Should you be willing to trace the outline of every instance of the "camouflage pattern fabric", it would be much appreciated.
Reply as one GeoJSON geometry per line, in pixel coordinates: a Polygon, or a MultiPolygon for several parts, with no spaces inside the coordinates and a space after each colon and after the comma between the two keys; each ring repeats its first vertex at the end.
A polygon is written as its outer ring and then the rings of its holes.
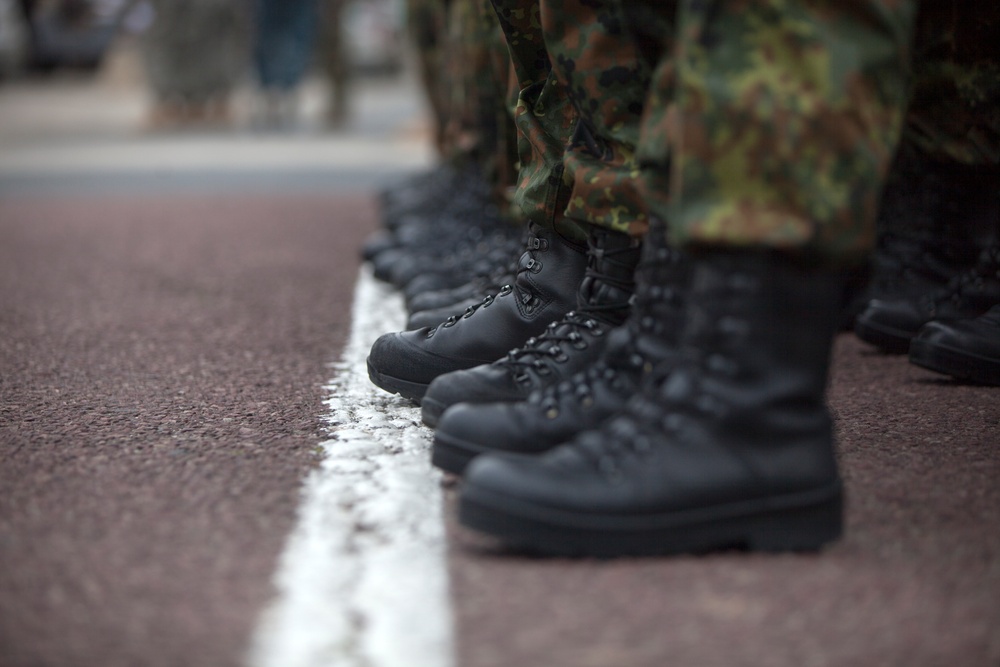
{"type": "MultiPolygon", "coordinates": [[[[528,221],[550,229],[555,225],[557,216],[561,217],[568,200],[568,189],[563,183],[563,155],[576,120],[576,114],[563,87],[553,72],[542,30],[540,12],[541,8],[537,1],[509,0],[492,0],[509,50],[515,88],[518,92],[514,118],[518,133],[517,150],[519,165],[518,177],[512,203],[528,221]]],[[[578,228],[572,226],[558,230],[567,237],[582,240],[584,235],[578,228]]]]}
{"type": "Polygon", "coordinates": [[[913,94],[904,129],[904,140],[935,160],[967,165],[1000,165],[1000,4],[993,0],[923,1],[918,16],[914,52],[914,81],[913,94]]]}
{"type": "Polygon", "coordinates": [[[539,224],[552,225],[566,237],[581,240],[589,223],[640,236],[646,233],[648,218],[638,187],[638,167],[635,154],[643,108],[653,70],[661,58],[669,34],[675,5],[669,1],[643,4],[602,0],[543,0],[537,3],[520,0],[493,0],[509,47],[519,93],[514,114],[519,136],[520,173],[514,200],[528,218],[539,224]]]}
{"type": "Polygon", "coordinates": [[[495,14],[489,4],[489,0],[451,0],[448,19],[448,78],[451,83],[444,142],[447,158],[453,161],[475,164],[489,182],[496,184],[500,192],[512,183],[514,163],[510,156],[515,133],[512,117],[507,108],[507,99],[510,68],[506,45],[495,14]]]}
{"type": "Polygon", "coordinates": [[[897,144],[908,93],[908,69],[915,3],[895,0],[714,1],[683,0],[678,20],[674,75],[663,77],[643,128],[643,165],[647,199],[654,213],[667,219],[672,241],[684,245],[763,247],[792,251],[830,264],[851,264],[867,256],[874,243],[874,224],[884,180],[897,144]]]}
{"type": "Polygon", "coordinates": [[[644,236],[648,227],[648,215],[639,186],[639,169],[636,152],[644,107],[654,71],[666,52],[667,38],[672,34],[676,3],[666,1],[641,3],[629,2],[596,2],[581,0],[546,0],[542,6],[543,29],[554,70],[576,110],[577,120],[564,155],[565,180],[570,188],[568,202],[563,212],[567,219],[598,225],[635,236],[644,236]]]}
{"type": "Polygon", "coordinates": [[[827,264],[851,265],[867,257],[874,245],[875,223],[881,192],[905,123],[906,139],[941,157],[970,164],[996,164],[998,150],[997,8],[983,0],[932,4],[921,14],[912,72],[917,0],[683,0],[672,2],[609,0],[493,0],[509,45],[519,93],[515,116],[520,136],[520,171],[516,201],[535,222],[552,224],[567,236],[580,234],[585,222],[642,235],[649,214],[666,219],[673,244],[773,248],[798,253],[827,264]]]}

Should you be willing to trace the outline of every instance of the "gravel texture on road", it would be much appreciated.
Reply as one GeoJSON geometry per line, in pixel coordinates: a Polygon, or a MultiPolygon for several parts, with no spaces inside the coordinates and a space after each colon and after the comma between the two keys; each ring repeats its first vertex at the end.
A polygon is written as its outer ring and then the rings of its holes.
{"type": "Polygon", "coordinates": [[[241,664],[259,611],[273,594],[270,575],[296,511],[300,479],[317,463],[329,366],[349,332],[350,303],[358,269],[357,248],[376,220],[371,197],[309,193],[268,195],[243,192],[229,195],[35,198],[17,197],[0,202],[0,666],[224,666],[241,664]]]}

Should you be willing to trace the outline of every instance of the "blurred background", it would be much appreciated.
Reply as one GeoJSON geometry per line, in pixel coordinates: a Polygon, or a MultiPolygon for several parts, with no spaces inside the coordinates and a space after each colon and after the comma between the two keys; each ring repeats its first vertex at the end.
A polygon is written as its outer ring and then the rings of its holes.
{"type": "Polygon", "coordinates": [[[0,0],[0,194],[50,194],[71,190],[131,192],[177,186],[216,191],[227,186],[297,188],[374,187],[433,162],[427,108],[408,37],[405,0],[0,0]]]}
{"type": "Polygon", "coordinates": [[[315,115],[318,96],[323,123],[333,128],[345,124],[350,116],[350,84],[358,79],[400,77],[405,60],[403,0],[0,0],[0,86],[26,80],[64,82],[69,73],[78,78],[105,76],[119,84],[142,86],[147,96],[143,121],[146,130],[207,126],[294,129],[302,121],[304,110],[315,115]]]}

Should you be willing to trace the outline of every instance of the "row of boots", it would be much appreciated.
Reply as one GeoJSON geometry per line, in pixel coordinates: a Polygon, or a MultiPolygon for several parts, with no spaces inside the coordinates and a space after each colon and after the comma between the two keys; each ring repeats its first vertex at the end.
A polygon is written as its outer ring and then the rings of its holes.
{"type": "Polygon", "coordinates": [[[937,162],[904,145],[896,160],[883,196],[873,274],[864,307],[859,312],[852,327],[859,338],[888,354],[908,354],[912,363],[930,370],[977,383],[1000,385],[1000,175],[995,168],[975,167],[937,162]]]}
{"type": "MultiPolygon", "coordinates": [[[[460,476],[459,517],[465,526],[496,536],[511,547],[544,554],[606,557],[704,551],[731,547],[765,550],[814,550],[839,536],[842,525],[842,493],[825,393],[832,338],[840,327],[845,275],[776,251],[697,248],[683,252],[669,245],[664,227],[655,222],[642,243],[618,232],[592,226],[584,245],[538,225],[529,226],[519,255],[461,285],[410,295],[408,302],[433,302],[432,316],[404,331],[383,335],[374,343],[367,362],[370,379],[381,388],[420,403],[423,422],[435,428],[431,462],[442,470],[460,476]]],[[[945,322],[930,322],[914,336],[933,345],[954,335],[972,335],[945,322]]],[[[1000,287],[1000,273],[990,278],[981,271],[977,291],[1000,287]]],[[[996,332],[1000,308],[982,317],[996,332]]],[[[389,212],[403,204],[383,203],[389,212]]],[[[983,262],[998,260],[987,250],[983,262]]]]}

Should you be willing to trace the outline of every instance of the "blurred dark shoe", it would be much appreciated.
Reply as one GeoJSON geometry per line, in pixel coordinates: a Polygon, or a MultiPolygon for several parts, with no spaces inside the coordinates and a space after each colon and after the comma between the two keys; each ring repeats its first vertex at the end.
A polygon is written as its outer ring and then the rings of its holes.
{"type": "Polygon", "coordinates": [[[457,171],[451,163],[441,163],[424,171],[408,176],[400,181],[384,188],[377,193],[377,198],[382,207],[390,207],[398,205],[407,200],[415,199],[421,196],[429,189],[438,188],[435,183],[439,182],[447,184],[457,177],[457,171]]]}
{"type": "Polygon", "coordinates": [[[625,410],[596,429],[538,455],[488,453],[474,459],[466,471],[459,498],[459,521],[466,527],[495,536],[514,549],[559,556],[611,557],[700,552],[736,548],[769,551],[816,550],[840,535],[842,528],[842,486],[834,453],[832,420],[824,400],[833,334],[837,325],[836,299],[841,287],[838,275],[807,269],[771,253],[704,251],[692,257],[692,277],[678,356],[644,377],[641,390],[629,400],[625,410]]]}
{"type": "Polygon", "coordinates": [[[550,383],[519,402],[485,403],[460,402],[445,410],[437,424],[432,451],[432,463],[447,471],[460,475],[472,457],[485,452],[539,453],[569,440],[582,431],[594,429],[619,412],[638,388],[642,375],[663,364],[676,351],[679,334],[683,326],[684,300],[688,287],[689,267],[681,252],[664,247],[654,248],[648,236],[642,259],[637,270],[634,304],[625,325],[609,332],[601,358],[569,379],[550,383]]]}
{"type": "Polygon", "coordinates": [[[382,207],[382,225],[394,232],[414,223],[432,221],[438,217],[449,215],[456,217],[468,217],[473,219],[477,216],[496,212],[496,201],[489,185],[476,169],[457,169],[453,177],[434,182],[433,187],[413,191],[412,195],[382,207]]]}
{"type": "MultiPolygon", "coordinates": [[[[407,323],[407,329],[435,326],[452,316],[457,316],[499,291],[504,285],[513,283],[516,276],[517,260],[502,269],[497,269],[484,276],[478,276],[454,288],[419,292],[407,299],[407,307],[410,313],[407,323]]],[[[406,289],[411,289],[412,282],[406,289]]]]}
{"type": "Polygon", "coordinates": [[[878,239],[870,267],[861,267],[851,275],[842,311],[842,329],[853,330],[855,321],[872,299],[885,302],[910,299],[941,289],[952,279],[972,267],[982,247],[991,241],[981,233],[997,217],[999,188],[996,177],[987,170],[943,162],[931,158],[909,145],[900,148],[890,170],[880,204],[877,225],[878,239]]]}
{"type": "Polygon", "coordinates": [[[545,332],[508,352],[506,356],[492,363],[443,375],[432,382],[422,402],[422,420],[431,427],[446,408],[458,402],[490,403],[500,401],[508,402],[525,400],[532,392],[566,379],[595,362],[603,352],[607,332],[624,321],[628,315],[635,286],[635,272],[642,245],[625,234],[595,227],[590,231],[588,241],[588,264],[585,277],[579,288],[576,309],[550,325],[545,332]]]}
{"type": "Polygon", "coordinates": [[[446,373],[494,361],[532,336],[540,334],[552,322],[562,317],[574,307],[579,287],[584,278],[587,262],[586,248],[567,241],[553,231],[533,227],[519,265],[515,281],[459,317],[455,315],[436,327],[383,335],[375,341],[368,358],[369,376],[373,383],[386,390],[419,402],[432,379],[446,373]]]}
{"type": "Polygon", "coordinates": [[[859,338],[876,346],[886,352],[901,354],[908,352],[911,341],[925,324],[934,320],[954,320],[975,318],[1000,301],[1000,247],[992,247],[981,252],[979,260],[973,268],[949,282],[947,286],[925,293],[889,300],[876,299],[871,301],[855,322],[855,332],[859,338]]]}
{"type": "Polygon", "coordinates": [[[911,362],[921,367],[957,378],[990,385],[1000,385],[1000,303],[977,318],[951,321],[932,321],[923,326],[910,345],[909,358],[911,362]]]}

